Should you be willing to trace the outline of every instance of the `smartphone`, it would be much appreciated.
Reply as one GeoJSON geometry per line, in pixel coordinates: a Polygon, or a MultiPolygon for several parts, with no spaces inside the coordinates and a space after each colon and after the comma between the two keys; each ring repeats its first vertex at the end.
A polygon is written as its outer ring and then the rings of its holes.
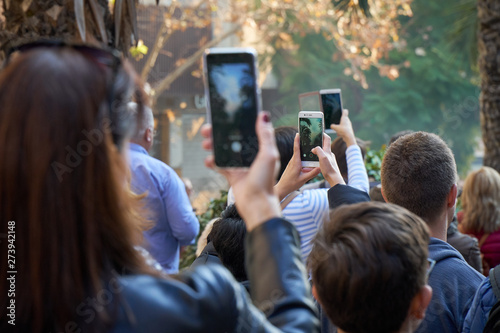
{"type": "Polygon", "coordinates": [[[324,120],[323,113],[318,111],[300,111],[298,119],[299,123],[300,149],[302,165],[304,167],[319,167],[319,161],[317,155],[311,152],[312,149],[318,146],[322,147],[324,127],[324,120]]]}
{"type": "Polygon", "coordinates": [[[212,125],[212,134],[215,163],[218,167],[224,168],[233,167],[249,167],[258,153],[258,142],[255,127],[258,112],[261,110],[261,95],[258,83],[257,52],[251,48],[211,48],[205,50],[203,59],[205,79],[205,97],[207,104],[207,119],[212,125]]]}
{"type": "Polygon", "coordinates": [[[324,113],[326,133],[335,132],[329,128],[331,124],[339,124],[341,119],[343,107],[342,108],[341,89],[325,89],[319,91],[320,98],[321,102],[321,111],[324,113]]]}

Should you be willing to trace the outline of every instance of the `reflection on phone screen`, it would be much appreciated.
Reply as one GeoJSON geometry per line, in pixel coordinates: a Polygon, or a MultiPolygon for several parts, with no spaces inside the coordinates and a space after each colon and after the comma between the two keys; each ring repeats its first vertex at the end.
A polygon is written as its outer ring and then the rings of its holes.
{"type": "MultiPolygon", "coordinates": [[[[210,95],[210,103],[213,131],[216,164],[220,166],[249,166],[257,153],[257,142],[255,130],[255,125],[257,113],[256,84],[252,60],[245,62],[241,58],[239,62],[227,62],[228,58],[218,63],[214,61],[208,62],[208,79],[210,95]]],[[[234,54],[230,61],[238,60],[234,54]]],[[[215,60],[218,56],[214,54],[215,60]]]]}
{"type": "Polygon", "coordinates": [[[300,143],[301,157],[301,161],[318,161],[318,157],[310,151],[317,146],[322,146],[322,128],[323,130],[322,118],[300,118],[299,121],[300,143]]]}
{"type": "Polygon", "coordinates": [[[331,124],[339,124],[341,117],[342,113],[341,106],[341,97],[339,93],[332,93],[328,94],[321,94],[321,98],[323,109],[325,121],[325,127],[329,129],[331,124]]]}

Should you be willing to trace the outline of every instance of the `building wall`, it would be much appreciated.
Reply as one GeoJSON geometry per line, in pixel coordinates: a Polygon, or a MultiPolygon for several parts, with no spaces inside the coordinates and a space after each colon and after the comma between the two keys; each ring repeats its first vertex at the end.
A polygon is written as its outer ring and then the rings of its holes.
{"type": "Polygon", "coordinates": [[[210,154],[201,147],[202,139],[199,128],[206,122],[206,118],[205,114],[186,112],[182,114],[182,162],[181,172],[183,177],[190,179],[196,192],[193,205],[196,207],[202,207],[209,202],[210,198],[218,197],[221,190],[228,190],[228,185],[224,177],[212,170],[207,168],[204,164],[204,159],[210,154]]]}

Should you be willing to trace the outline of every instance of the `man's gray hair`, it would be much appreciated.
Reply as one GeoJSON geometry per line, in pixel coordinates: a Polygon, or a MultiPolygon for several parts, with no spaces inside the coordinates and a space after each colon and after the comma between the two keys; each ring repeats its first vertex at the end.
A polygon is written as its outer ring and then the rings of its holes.
{"type": "Polygon", "coordinates": [[[154,128],[154,119],[151,107],[143,106],[143,112],[141,113],[138,112],[138,107],[137,103],[133,102],[129,102],[127,107],[132,116],[135,121],[135,128],[132,137],[133,140],[140,140],[143,138],[145,131],[149,128],[154,128]]]}

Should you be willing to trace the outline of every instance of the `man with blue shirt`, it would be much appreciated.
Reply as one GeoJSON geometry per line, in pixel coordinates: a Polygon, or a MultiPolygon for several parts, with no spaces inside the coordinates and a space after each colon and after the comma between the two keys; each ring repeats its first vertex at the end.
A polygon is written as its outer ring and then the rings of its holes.
{"type": "Polygon", "coordinates": [[[131,172],[131,185],[134,192],[140,194],[145,194],[144,200],[147,211],[145,218],[153,223],[153,227],[143,233],[146,243],[145,247],[161,265],[166,273],[173,274],[178,273],[179,267],[179,254],[180,246],[188,245],[194,240],[199,231],[199,223],[194,213],[182,181],[172,168],[161,161],[152,157],[148,153],[154,142],[154,121],[152,110],[146,106],[143,112],[137,112],[137,106],[131,102],[128,109],[136,115],[136,130],[131,140],[129,152],[129,164],[131,172]]]}

